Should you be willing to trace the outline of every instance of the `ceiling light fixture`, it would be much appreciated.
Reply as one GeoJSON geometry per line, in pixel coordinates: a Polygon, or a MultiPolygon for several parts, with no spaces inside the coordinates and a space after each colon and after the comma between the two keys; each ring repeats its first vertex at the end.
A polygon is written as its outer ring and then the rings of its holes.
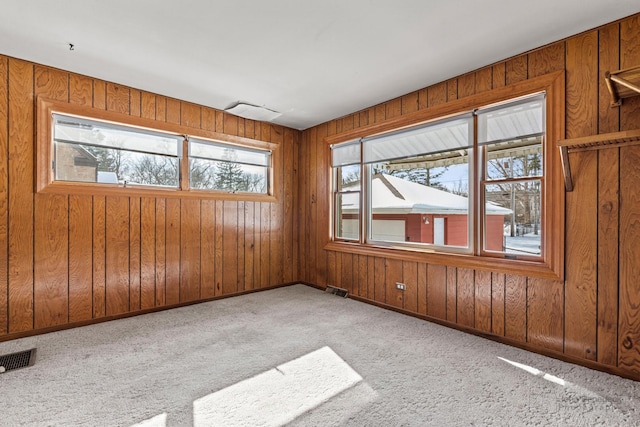
{"type": "Polygon", "coordinates": [[[282,113],[263,107],[242,102],[239,102],[224,110],[225,112],[253,120],[270,122],[282,115],[282,113]]]}

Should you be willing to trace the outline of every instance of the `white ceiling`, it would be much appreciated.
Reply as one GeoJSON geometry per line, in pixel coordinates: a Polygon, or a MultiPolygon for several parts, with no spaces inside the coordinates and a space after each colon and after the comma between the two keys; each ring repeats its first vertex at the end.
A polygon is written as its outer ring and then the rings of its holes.
{"type": "Polygon", "coordinates": [[[283,113],[273,122],[301,130],[410,92],[577,33],[640,11],[639,0],[302,0],[3,0],[0,6],[0,53],[224,110],[239,100],[283,113]],[[75,49],[71,52],[67,43],[74,43],[75,49]]]}

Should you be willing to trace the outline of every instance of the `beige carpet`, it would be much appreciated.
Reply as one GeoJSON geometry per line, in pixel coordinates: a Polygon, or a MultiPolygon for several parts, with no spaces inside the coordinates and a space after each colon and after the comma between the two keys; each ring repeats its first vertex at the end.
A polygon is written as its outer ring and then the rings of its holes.
{"type": "Polygon", "coordinates": [[[34,367],[0,374],[0,426],[34,425],[39,426],[108,426],[301,425],[329,426],[334,425],[371,426],[516,425],[609,426],[640,425],[640,383],[551,359],[355,301],[335,296],[301,285],[100,324],[0,344],[0,355],[37,346],[39,356],[34,367]]]}

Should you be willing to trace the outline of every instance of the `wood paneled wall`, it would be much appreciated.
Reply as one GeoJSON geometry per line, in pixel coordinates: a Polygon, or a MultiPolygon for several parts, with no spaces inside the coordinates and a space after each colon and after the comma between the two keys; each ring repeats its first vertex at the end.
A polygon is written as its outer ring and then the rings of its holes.
{"type": "Polygon", "coordinates": [[[287,283],[297,279],[297,252],[295,174],[300,131],[240,118],[212,109],[0,55],[0,341],[36,331],[194,301],[287,283]],[[38,96],[122,113],[144,118],[280,144],[278,161],[288,169],[277,169],[280,199],[276,203],[170,197],[150,197],[134,192],[117,196],[34,193],[34,103],[38,96]]]}
{"type": "Polygon", "coordinates": [[[299,155],[299,168],[309,173],[300,174],[299,196],[300,252],[308,255],[300,260],[300,278],[313,284],[339,286],[364,299],[450,322],[479,332],[505,338],[532,349],[589,362],[640,378],[640,185],[640,145],[571,154],[575,191],[566,194],[565,282],[522,276],[396,259],[323,250],[329,238],[329,215],[330,167],[324,138],[401,115],[560,70],[566,71],[566,138],[640,128],[640,96],[624,100],[621,108],[612,108],[603,77],[604,72],[640,64],[640,15],[631,17],[414,92],[339,119],[328,122],[303,132],[299,155]],[[397,280],[408,285],[404,292],[395,289],[397,280]]]}

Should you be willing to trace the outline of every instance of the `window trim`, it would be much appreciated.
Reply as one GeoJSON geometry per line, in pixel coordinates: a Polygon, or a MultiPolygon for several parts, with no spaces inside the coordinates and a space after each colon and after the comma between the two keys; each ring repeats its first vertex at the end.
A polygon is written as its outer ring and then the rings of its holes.
{"type": "Polygon", "coordinates": [[[35,192],[40,193],[132,196],[153,197],[170,197],[268,202],[277,202],[281,197],[280,174],[274,172],[282,167],[282,155],[281,144],[262,141],[189,127],[177,124],[158,121],[100,109],[88,106],[84,106],[38,97],[36,117],[36,161],[35,192]],[[118,124],[147,131],[183,136],[182,156],[180,160],[180,168],[183,179],[178,188],[166,188],[158,186],[135,186],[125,187],[119,184],[61,181],[56,181],[51,165],[54,158],[53,127],[53,113],[109,123],[118,124]],[[219,190],[190,189],[188,185],[189,159],[187,150],[189,137],[196,139],[249,149],[271,151],[271,163],[269,167],[269,186],[267,194],[246,192],[231,193],[219,190]]]}
{"type": "MultiPolygon", "coordinates": [[[[545,161],[544,188],[545,199],[543,212],[546,232],[543,241],[543,260],[511,259],[493,256],[474,250],[479,255],[448,252],[440,252],[434,248],[418,248],[407,246],[381,245],[329,240],[325,246],[326,250],[376,256],[468,268],[478,269],[559,280],[564,280],[564,260],[565,200],[560,157],[556,143],[564,137],[565,129],[565,77],[563,71],[559,71],[439,105],[385,121],[361,127],[341,134],[325,137],[326,155],[331,156],[328,146],[355,139],[415,126],[419,124],[473,109],[480,105],[488,105],[542,91],[546,92],[547,103],[544,154],[545,161]]],[[[472,233],[474,244],[481,244],[478,220],[472,223],[472,233]]],[[[478,174],[474,174],[474,187],[478,193],[479,181],[478,174]]],[[[477,202],[473,205],[475,210],[479,210],[481,206],[477,202]]],[[[480,212],[473,212],[479,219],[480,212]]],[[[332,200],[331,193],[325,196],[332,200]]],[[[334,209],[331,202],[329,209],[334,209]]],[[[333,215],[332,210],[328,214],[333,215]]]]}

